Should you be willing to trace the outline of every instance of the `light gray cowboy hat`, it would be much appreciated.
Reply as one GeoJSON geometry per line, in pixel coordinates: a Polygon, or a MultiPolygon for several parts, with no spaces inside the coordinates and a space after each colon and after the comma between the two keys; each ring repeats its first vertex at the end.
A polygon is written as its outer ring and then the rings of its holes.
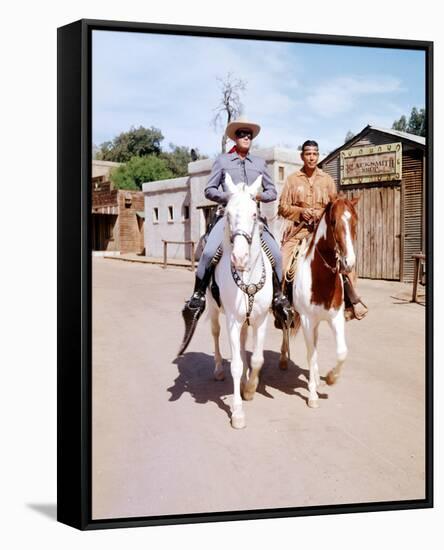
{"type": "Polygon", "coordinates": [[[261,128],[258,124],[248,121],[246,117],[241,116],[235,120],[229,123],[226,128],[226,134],[231,140],[235,141],[236,139],[235,133],[238,129],[242,129],[247,128],[251,130],[253,140],[259,133],[261,128]]]}

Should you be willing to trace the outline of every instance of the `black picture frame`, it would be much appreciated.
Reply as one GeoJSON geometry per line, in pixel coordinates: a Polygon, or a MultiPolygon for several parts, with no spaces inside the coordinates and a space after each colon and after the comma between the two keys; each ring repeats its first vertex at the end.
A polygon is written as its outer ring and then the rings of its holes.
{"type": "Polygon", "coordinates": [[[428,508],[433,506],[433,42],[280,32],[95,20],[81,20],[58,29],[58,281],[58,490],[58,521],[82,530],[109,528],[271,518],[313,515],[428,508]],[[92,110],[91,84],[92,72],[92,34],[93,30],[103,30],[230,38],[361,46],[423,50],[426,56],[426,80],[427,145],[426,158],[427,180],[426,204],[427,236],[426,259],[427,288],[426,323],[426,438],[425,447],[426,459],[425,498],[421,500],[319,506],[289,509],[249,510],[230,512],[93,520],[91,514],[91,357],[92,345],[91,322],[91,249],[90,245],[92,110]]]}

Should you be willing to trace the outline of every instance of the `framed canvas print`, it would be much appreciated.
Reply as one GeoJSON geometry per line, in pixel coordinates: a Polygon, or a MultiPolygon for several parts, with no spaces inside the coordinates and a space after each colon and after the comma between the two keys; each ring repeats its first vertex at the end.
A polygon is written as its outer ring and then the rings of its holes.
{"type": "Polygon", "coordinates": [[[81,20],[58,29],[58,521],[81,529],[278,517],[431,507],[433,503],[432,449],[433,187],[432,42],[88,20],[81,20]]]}

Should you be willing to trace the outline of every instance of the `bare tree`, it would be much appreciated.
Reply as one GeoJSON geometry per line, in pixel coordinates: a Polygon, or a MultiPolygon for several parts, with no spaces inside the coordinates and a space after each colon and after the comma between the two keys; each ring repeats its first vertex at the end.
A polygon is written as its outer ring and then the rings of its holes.
{"type": "MultiPolygon", "coordinates": [[[[246,81],[241,80],[234,77],[233,73],[229,72],[224,78],[216,77],[221,91],[221,99],[219,104],[214,110],[215,114],[211,122],[216,131],[226,127],[230,122],[240,116],[243,110],[243,105],[241,102],[241,92],[246,91],[246,81]]],[[[221,141],[221,147],[222,153],[226,153],[226,147],[227,137],[224,131],[221,141]]]]}

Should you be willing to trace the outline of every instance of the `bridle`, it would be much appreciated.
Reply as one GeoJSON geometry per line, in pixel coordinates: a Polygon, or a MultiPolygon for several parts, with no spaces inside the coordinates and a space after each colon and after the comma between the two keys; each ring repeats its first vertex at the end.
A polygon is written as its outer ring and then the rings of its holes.
{"type": "MultiPolygon", "coordinates": [[[[317,252],[321,259],[325,267],[330,270],[334,274],[339,273],[343,274],[346,273],[345,266],[342,257],[339,245],[334,231],[332,227],[332,232],[334,243],[335,259],[335,263],[334,267],[329,264],[325,259],[320,251],[318,247],[318,242],[315,246],[315,251],[317,252]]],[[[315,233],[317,225],[314,232],[315,233]]]]}
{"type": "Polygon", "coordinates": [[[240,236],[244,237],[247,241],[250,247],[252,243],[252,240],[255,228],[257,224],[257,213],[256,211],[256,216],[253,223],[252,229],[250,233],[248,233],[244,230],[238,229],[232,233],[230,233],[230,241],[232,245],[234,242],[235,237],[240,236]]]}
{"type": "MultiPolygon", "coordinates": [[[[260,278],[257,283],[244,283],[241,278],[234,265],[231,261],[231,272],[234,281],[240,290],[245,293],[248,300],[248,307],[246,315],[246,321],[248,326],[250,323],[250,316],[253,308],[254,300],[256,293],[264,287],[266,280],[266,275],[265,266],[262,253],[260,255],[262,262],[262,270],[260,278]]],[[[252,227],[251,232],[247,233],[246,231],[239,229],[230,234],[230,241],[232,245],[236,236],[240,236],[245,238],[249,246],[251,246],[253,237],[258,220],[258,213],[257,210],[252,227]]]]}

